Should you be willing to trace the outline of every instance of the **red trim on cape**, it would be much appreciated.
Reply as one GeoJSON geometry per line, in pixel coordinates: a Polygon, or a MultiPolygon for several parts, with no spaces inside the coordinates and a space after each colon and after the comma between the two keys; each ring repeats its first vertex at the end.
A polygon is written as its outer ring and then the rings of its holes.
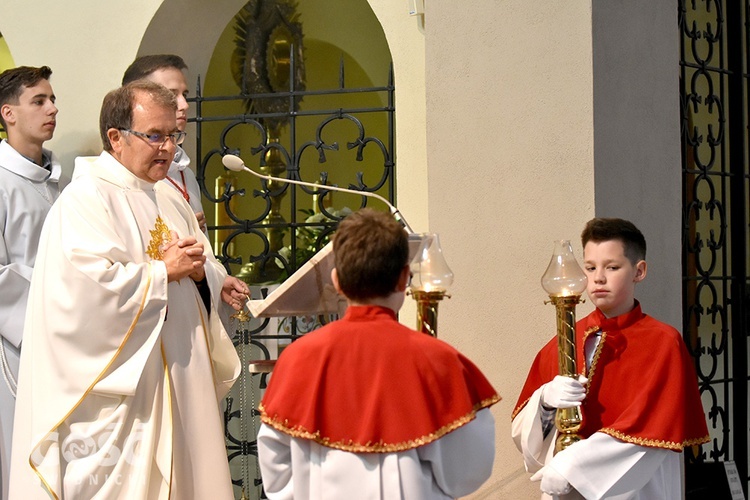
{"type": "Polygon", "coordinates": [[[314,440],[326,446],[353,452],[396,452],[424,445],[473,420],[477,411],[501,400],[495,390],[476,366],[447,343],[400,325],[391,309],[375,306],[350,306],[344,317],[296,341],[284,350],[275,367],[261,405],[261,418],[264,423],[295,437],[314,440]]]}
{"type": "MultiPolygon", "coordinates": [[[[674,328],[642,313],[640,305],[636,302],[634,310],[614,318],[606,318],[598,309],[576,324],[576,353],[578,370],[589,378],[587,396],[582,405],[583,423],[581,433],[585,438],[598,431],[606,433],[620,440],[646,446],[671,449],[679,452],[684,447],[709,442],[709,437],[705,416],[702,406],[693,362],[680,335],[674,328]],[[589,373],[585,373],[585,365],[583,349],[585,336],[599,330],[603,332],[589,373]]],[[[513,419],[524,407],[535,390],[558,374],[557,341],[556,336],[540,351],[535,359],[512,416],[513,419]]]]}

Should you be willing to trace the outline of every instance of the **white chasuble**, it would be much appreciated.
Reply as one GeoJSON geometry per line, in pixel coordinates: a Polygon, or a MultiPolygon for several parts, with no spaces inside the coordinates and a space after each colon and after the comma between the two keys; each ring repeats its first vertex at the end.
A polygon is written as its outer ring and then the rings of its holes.
{"type": "Polygon", "coordinates": [[[105,152],[92,165],[89,173],[76,179],[53,206],[43,230],[31,290],[24,335],[12,465],[11,498],[189,499],[193,498],[232,499],[233,495],[225,449],[220,402],[240,372],[238,356],[216,312],[208,315],[192,278],[168,283],[166,268],[158,256],[161,235],[175,231],[179,237],[193,236],[205,245],[206,273],[213,312],[219,309],[221,287],[227,272],[214,258],[190,208],[177,192],[162,184],[141,181],[105,152]]]}

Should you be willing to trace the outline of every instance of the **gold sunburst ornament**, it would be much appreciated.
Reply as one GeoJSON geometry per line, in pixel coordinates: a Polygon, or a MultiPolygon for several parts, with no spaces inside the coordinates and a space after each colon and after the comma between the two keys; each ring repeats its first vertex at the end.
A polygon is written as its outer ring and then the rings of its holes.
{"type": "Polygon", "coordinates": [[[147,249],[147,253],[153,260],[161,260],[163,255],[161,248],[171,241],[171,232],[169,228],[160,216],[157,216],[153,230],[150,230],[151,238],[147,249]]]}
{"type": "MultiPolygon", "coordinates": [[[[305,72],[302,25],[300,21],[300,15],[296,12],[297,4],[294,0],[249,0],[235,17],[235,47],[231,56],[230,67],[234,79],[243,94],[257,95],[255,99],[248,98],[245,102],[246,112],[264,114],[285,113],[298,110],[302,96],[295,97],[291,110],[288,96],[273,96],[274,93],[305,90],[305,72]],[[294,68],[291,60],[292,52],[294,53],[294,68]],[[261,97],[256,94],[268,94],[261,97]]],[[[260,118],[261,123],[272,129],[278,129],[286,123],[289,118],[282,116],[260,118]]]]}

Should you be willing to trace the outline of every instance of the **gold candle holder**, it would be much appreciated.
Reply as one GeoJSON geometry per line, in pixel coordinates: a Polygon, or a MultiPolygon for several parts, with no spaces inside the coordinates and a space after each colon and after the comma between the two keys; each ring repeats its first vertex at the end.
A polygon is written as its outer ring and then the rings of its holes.
{"type": "MultiPolygon", "coordinates": [[[[550,299],[547,303],[552,303],[556,309],[556,329],[558,344],[558,371],[560,375],[574,378],[578,377],[576,362],[576,322],[575,307],[581,300],[581,294],[586,288],[587,278],[574,257],[569,240],[560,240],[555,243],[555,248],[547,269],[542,278],[542,286],[549,295],[550,299]]],[[[582,425],[583,418],[580,405],[568,408],[558,408],[555,417],[555,423],[558,433],[555,444],[555,453],[563,450],[572,444],[583,439],[578,433],[582,425]]]]}
{"type": "MultiPolygon", "coordinates": [[[[575,307],[580,301],[580,295],[573,295],[569,296],[550,296],[550,302],[556,307],[556,315],[558,350],[558,366],[560,375],[574,378],[578,377],[576,364],[575,307]]],[[[557,409],[555,417],[555,423],[558,433],[555,445],[555,453],[561,451],[574,443],[583,439],[578,433],[582,423],[582,413],[579,405],[574,407],[557,409]]]]}
{"type": "Polygon", "coordinates": [[[417,303],[417,330],[437,338],[438,312],[438,303],[446,297],[451,298],[444,290],[435,291],[413,290],[410,292],[417,303]]]}

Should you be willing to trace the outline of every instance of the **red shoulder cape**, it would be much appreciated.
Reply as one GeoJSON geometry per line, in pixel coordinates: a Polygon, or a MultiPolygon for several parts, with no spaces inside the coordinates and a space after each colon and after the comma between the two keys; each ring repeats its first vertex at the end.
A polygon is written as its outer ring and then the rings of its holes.
{"type": "Polygon", "coordinates": [[[294,437],[313,440],[325,446],[353,452],[398,452],[427,444],[474,419],[477,411],[499,401],[500,397],[477,367],[448,344],[399,324],[393,310],[374,306],[350,306],[343,318],[305,336],[285,349],[276,364],[260,407],[262,422],[294,437]]]}
{"type": "MultiPolygon", "coordinates": [[[[578,370],[589,378],[587,396],[582,405],[583,421],[581,435],[587,437],[596,432],[603,432],[620,440],[644,446],[663,448],[680,451],[685,447],[708,442],[709,436],[692,360],[680,335],[674,328],[642,313],[640,304],[636,303],[636,307],[630,312],[614,318],[606,318],[598,309],[576,324],[576,354],[578,370]],[[591,367],[586,374],[583,349],[585,336],[601,331],[601,340],[594,356],[591,367]]],[[[524,407],[535,390],[558,374],[557,339],[553,339],[537,354],[512,416],[513,419],[524,407]]]]}

